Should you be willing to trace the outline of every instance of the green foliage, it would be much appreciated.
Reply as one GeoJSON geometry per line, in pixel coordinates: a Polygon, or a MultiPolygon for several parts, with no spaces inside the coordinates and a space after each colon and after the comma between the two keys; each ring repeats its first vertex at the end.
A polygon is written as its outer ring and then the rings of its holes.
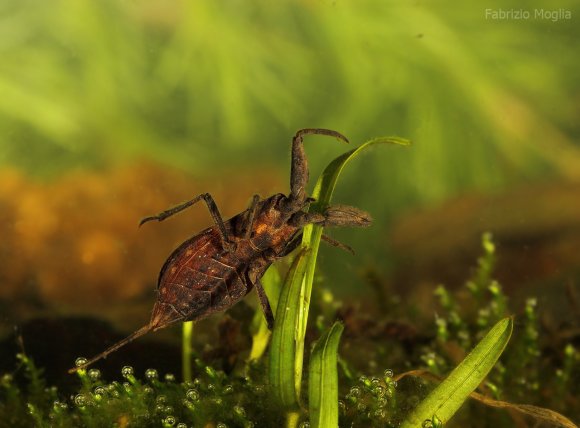
{"type": "Polygon", "coordinates": [[[433,427],[440,426],[448,421],[468,398],[469,394],[473,392],[485,378],[497,361],[504,350],[511,336],[513,328],[513,319],[505,318],[497,323],[458,366],[451,372],[447,378],[416,407],[401,426],[402,428],[425,427],[425,421],[430,421],[433,427]]]}
{"type": "MultiPolygon", "coordinates": [[[[128,365],[121,370],[122,379],[107,383],[102,379],[97,368],[78,372],[82,386],[70,400],[60,398],[55,388],[43,388],[41,394],[25,393],[18,388],[8,375],[3,375],[1,387],[0,418],[12,427],[101,427],[105,426],[178,427],[206,426],[209,422],[218,427],[232,427],[275,426],[280,416],[269,400],[265,385],[250,377],[226,377],[224,373],[203,364],[198,360],[194,369],[196,376],[192,381],[177,383],[173,375],[167,374],[162,381],[155,369],[147,369],[141,381],[128,365]]],[[[40,372],[29,359],[25,366],[31,377],[29,388],[36,388],[34,378],[39,378],[40,372]]]]}
{"type": "MultiPolygon", "coordinates": [[[[579,56],[570,54],[579,31],[574,19],[554,22],[539,19],[496,21],[486,19],[485,9],[521,9],[517,0],[492,0],[483,5],[465,4],[458,8],[454,2],[402,3],[377,0],[325,2],[259,1],[248,3],[201,1],[165,2],[149,0],[137,2],[4,0],[0,9],[1,66],[0,71],[0,162],[20,165],[37,174],[57,173],[83,162],[103,164],[130,156],[149,156],[196,172],[212,170],[215,163],[251,159],[265,153],[269,160],[282,161],[290,134],[304,126],[328,126],[361,140],[389,128],[418,142],[417,149],[385,166],[382,160],[372,159],[356,168],[361,183],[344,186],[352,193],[373,186],[375,192],[360,194],[362,205],[376,206],[379,213],[413,202],[436,200],[467,187],[491,188],[514,179],[550,173],[578,177],[579,149],[574,143],[579,131],[572,94],[578,91],[579,56]],[[376,205],[376,194],[390,195],[376,205]]],[[[577,2],[564,0],[557,4],[578,16],[577,2]]],[[[526,8],[547,8],[544,0],[527,1],[526,8]]],[[[314,163],[326,154],[312,154],[314,163]]]]}
{"type": "MultiPolygon", "coordinates": [[[[270,392],[264,358],[249,363],[241,376],[235,372],[227,374],[197,359],[192,366],[192,380],[179,383],[171,373],[161,378],[156,370],[150,369],[143,374],[133,373],[132,367],[122,367],[120,379],[109,381],[102,379],[99,369],[79,370],[79,388],[68,399],[44,382],[42,373],[28,356],[20,354],[18,371],[0,376],[0,421],[13,427],[94,427],[119,425],[153,427],[166,426],[279,427],[286,421],[295,426],[308,417],[303,409],[297,407],[291,418],[270,392]],[[25,375],[24,386],[18,386],[14,376],[20,373],[25,375]]],[[[443,374],[447,373],[459,363],[448,350],[466,353],[475,343],[488,341],[484,333],[497,323],[506,335],[512,323],[495,309],[508,302],[493,277],[493,272],[487,272],[487,287],[483,283],[481,296],[462,290],[452,292],[442,286],[437,290],[443,308],[431,329],[427,340],[414,342],[408,353],[392,348],[385,356],[387,362],[398,371],[380,369],[382,362],[378,360],[372,372],[353,376],[355,362],[344,359],[344,350],[352,347],[354,338],[346,333],[342,339],[341,357],[338,361],[338,407],[339,426],[394,428],[401,425],[411,410],[429,394],[431,384],[424,382],[434,377],[410,377],[424,369],[443,374]],[[483,324],[481,314],[472,310],[476,300],[490,311],[483,324]],[[403,370],[414,369],[401,379],[403,370]]],[[[488,405],[509,409],[558,426],[570,427],[571,422],[557,414],[531,405],[552,408],[574,419],[578,417],[577,398],[580,394],[577,379],[580,374],[580,352],[569,342],[560,349],[551,346],[546,349],[538,320],[538,302],[530,297],[518,317],[513,336],[503,355],[479,388],[488,405]],[[555,352],[560,360],[552,361],[555,352]]],[[[469,400],[448,426],[509,427],[515,425],[505,411],[491,411],[482,404],[472,405],[469,400]]],[[[309,381],[309,406],[316,406],[318,393],[322,393],[321,404],[331,389],[324,386],[313,392],[317,379],[332,380],[333,376],[318,376],[316,359],[320,356],[333,369],[338,337],[336,328],[330,347],[331,335],[323,335],[312,354],[309,381]],[[319,351],[324,349],[328,351],[325,358],[319,351]]],[[[419,418],[421,425],[434,427],[448,419],[437,410],[428,408],[419,418]]],[[[327,305],[325,319],[340,305],[326,293],[320,293],[321,299],[312,309],[327,305]]],[[[465,378],[471,389],[484,374],[475,377],[470,373],[465,378]]],[[[442,398],[443,384],[430,395],[442,398]]],[[[459,367],[469,366],[468,361],[479,354],[475,351],[459,367]]],[[[470,281],[483,277],[483,272],[476,271],[470,281]]],[[[312,410],[309,417],[328,416],[312,410]]],[[[296,258],[296,264],[303,264],[304,254],[296,258]]],[[[383,345],[382,341],[371,343],[375,348],[383,345]]],[[[485,263],[478,263],[478,270],[485,269],[485,263]]],[[[489,257],[490,252],[485,248],[483,258],[489,257]]],[[[289,383],[295,392],[294,376],[289,383]]],[[[287,362],[293,369],[294,357],[287,362]]],[[[459,389],[467,384],[459,382],[459,389]]],[[[279,320],[280,305],[276,313],[279,320]]]]}
{"type": "Polygon", "coordinates": [[[337,362],[339,341],[344,328],[339,322],[336,322],[317,342],[312,351],[309,369],[309,399],[310,423],[313,428],[319,428],[334,427],[338,426],[338,383],[337,362]]]}
{"type": "Polygon", "coordinates": [[[192,349],[191,344],[194,325],[194,321],[187,321],[183,323],[182,330],[182,374],[184,381],[191,381],[191,367],[192,349]]]}
{"type": "Polygon", "coordinates": [[[296,363],[296,327],[299,314],[301,282],[305,272],[307,251],[302,251],[295,258],[286,278],[279,298],[272,335],[269,369],[270,386],[280,405],[288,409],[298,408],[302,378],[302,363],[298,369],[296,363]]]}
{"type": "MultiPolygon", "coordinates": [[[[282,405],[289,410],[296,410],[300,403],[305,341],[316,261],[323,228],[319,226],[309,225],[304,228],[302,242],[302,250],[296,258],[288,274],[281,293],[273,334],[270,356],[270,380],[274,393],[282,405]]],[[[316,183],[312,196],[317,201],[310,206],[312,210],[321,212],[329,205],[339,176],[345,166],[360,153],[372,145],[383,143],[406,145],[411,144],[406,140],[395,137],[389,138],[376,138],[367,142],[337,158],[328,165],[316,183]]],[[[315,418],[320,420],[333,419],[334,415],[328,415],[316,406],[315,418]]],[[[294,418],[290,412],[289,420],[294,418]]],[[[338,358],[334,354],[331,358],[338,358]]]]}

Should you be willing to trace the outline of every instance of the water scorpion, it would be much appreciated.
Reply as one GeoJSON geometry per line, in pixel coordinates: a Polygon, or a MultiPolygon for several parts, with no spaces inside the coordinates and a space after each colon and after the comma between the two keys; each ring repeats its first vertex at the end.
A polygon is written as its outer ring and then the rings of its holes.
{"type": "MultiPolygon", "coordinates": [[[[87,362],[71,369],[70,373],[82,369],[148,332],[158,330],[177,322],[202,319],[212,314],[230,308],[255,288],[268,325],[272,329],[274,317],[260,280],[267,268],[275,261],[286,256],[299,246],[302,238],[302,230],[305,225],[312,224],[324,226],[365,227],[371,224],[370,214],[355,207],[343,205],[330,205],[322,212],[307,212],[308,205],[315,200],[306,195],[306,188],[309,178],[308,165],[303,143],[304,136],[315,134],[329,136],[348,143],[347,138],[332,129],[306,128],[298,131],[292,139],[291,156],[290,195],[276,194],[264,199],[254,195],[249,208],[224,222],[214,199],[209,193],[201,194],[186,202],[155,215],[141,219],[140,226],[152,220],[162,221],[190,207],[200,201],[205,202],[214,221],[214,225],[198,233],[181,244],[168,258],[161,269],[158,279],[158,294],[149,323],[87,362]]],[[[349,250],[347,246],[323,235],[323,239],[336,246],[349,250]]]]}

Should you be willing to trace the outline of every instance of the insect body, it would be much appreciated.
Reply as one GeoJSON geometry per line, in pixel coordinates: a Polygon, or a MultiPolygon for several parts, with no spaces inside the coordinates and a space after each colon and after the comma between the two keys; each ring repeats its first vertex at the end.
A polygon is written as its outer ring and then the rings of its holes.
{"type": "MultiPolygon", "coordinates": [[[[339,205],[330,206],[322,213],[311,213],[304,211],[313,200],[307,197],[305,191],[309,176],[303,141],[304,135],[317,134],[331,136],[347,142],[348,140],[338,132],[325,129],[302,129],[297,132],[292,141],[291,186],[290,195],[276,194],[266,199],[255,195],[248,209],[224,222],[212,197],[206,193],[157,215],[145,218],[141,221],[140,225],[153,220],[162,221],[202,200],[206,203],[215,224],[184,242],[171,254],[161,269],[158,281],[158,295],[149,324],[143,327],[84,364],[70,370],[74,371],[89,365],[148,332],[158,330],[176,322],[200,319],[233,306],[255,287],[269,327],[273,326],[274,318],[260,279],[266,270],[274,261],[287,255],[300,244],[302,228],[309,223],[325,226],[368,226],[372,222],[369,214],[354,207],[339,205]]],[[[332,244],[345,248],[345,246],[326,237],[332,244]]]]}

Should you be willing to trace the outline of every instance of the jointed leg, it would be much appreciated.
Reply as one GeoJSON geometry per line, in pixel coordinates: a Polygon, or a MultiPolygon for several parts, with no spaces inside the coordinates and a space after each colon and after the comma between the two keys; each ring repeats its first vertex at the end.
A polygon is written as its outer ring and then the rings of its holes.
{"type": "Polygon", "coordinates": [[[188,208],[203,199],[204,200],[213,219],[218,228],[224,249],[229,246],[230,240],[222,218],[218,208],[210,193],[204,193],[188,201],[164,211],[157,215],[143,218],[140,222],[139,227],[145,223],[153,220],[162,221],[188,208]]]}
{"type": "Polygon", "coordinates": [[[303,141],[303,136],[315,134],[330,136],[337,138],[348,143],[348,139],[338,132],[326,129],[312,128],[300,129],[293,138],[292,147],[291,177],[290,184],[291,190],[290,197],[291,211],[299,209],[306,199],[305,191],[309,176],[307,158],[304,150],[303,141]]]}
{"type": "Polygon", "coordinates": [[[272,330],[274,322],[274,317],[269,302],[268,298],[262,285],[259,279],[254,283],[259,299],[269,330],[272,330]]]}
{"type": "Polygon", "coordinates": [[[314,224],[326,227],[368,227],[372,222],[372,218],[367,212],[351,206],[341,205],[333,205],[326,208],[323,213],[308,213],[300,211],[294,214],[290,220],[291,224],[298,227],[302,227],[308,224],[314,224]]]}
{"type": "Polygon", "coordinates": [[[354,250],[349,246],[343,243],[328,236],[323,234],[321,237],[321,240],[335,247],[339,248],[352,254],[353,255],[355,254],[354,250]]]}
{"type": "Polygon", "coordinates": [[[246,222],[245,227],[245,239],[250,239],[258,204],[260,198],[258,194],[254,195],[249,209],[249,215],[246,222]]]}

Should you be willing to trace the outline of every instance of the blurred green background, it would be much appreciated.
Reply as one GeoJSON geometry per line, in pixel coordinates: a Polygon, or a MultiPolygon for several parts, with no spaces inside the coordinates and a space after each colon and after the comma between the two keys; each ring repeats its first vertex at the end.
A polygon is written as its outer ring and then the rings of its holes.
{"type": "MultiPolygon", "coordinates": [[[[356,145],[374,136],[396,135],[413,140],[411,149],[379,148],[350,165],[335,200],[368,209],[376,220],[376,235],[346,232],[348,241],[366,242],[363,253],[386,247],[388,224],[405,209],[432,204],[471,190],[498,192],[510,186],[544,180],[580,181],[580,106],[579,3],[575,1],[527,1],[524,8],[533,14],[530,19],[492,19],[486,11],[521,9],[523,3],[513,0],[489,0],[478,4],[453,2],[449,0],[401,2],[380,0],[338,1],[269,1],[55,0],[1,0],[0,5],[0,165],[17,167],[39,180],[53,180],[74,169],[103,169],[144,158],[201,176],[213,177],[222,187],[234,182],[237,169],[276,167],[285,178],[289,171],[289,141],[297,128],[325,127],[341,131],[356,145]],[[533,16],[536,9],[560,10],[570,11],[572,18],[544,19],[533,16]]],[[[345,147],[332,140],[314,138],[307,148],[314,178],[345,147]]],[[[363,256],[381,260],[386,256],[379,254],[363,256]]],[[[255,189],[243,189],[249,198],[255,189]]]]}

